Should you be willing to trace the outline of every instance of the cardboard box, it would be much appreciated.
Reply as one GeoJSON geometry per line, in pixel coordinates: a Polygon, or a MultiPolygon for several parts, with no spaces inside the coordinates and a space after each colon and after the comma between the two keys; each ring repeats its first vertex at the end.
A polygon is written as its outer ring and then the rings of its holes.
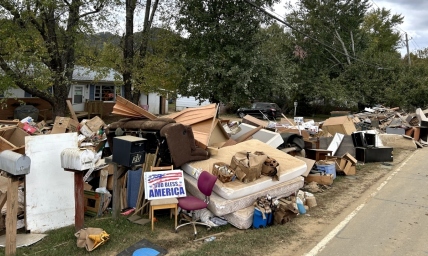
{"type": "Polygon", "coordinates": [[[108,167],[108,173],[109,175],[113,175],[114,173],[114,165],[111,163],[109,163],[107,169],[108,167]]]}
{"type": "Polygon", "coordinates": [[[113,190],[113,175],[108,175],[107,180],[107,187],[106,185],[107,190],[113,190]]]}
{"type": "Polygon", "coordinates": [[[354,158],[348,153],[341,157],[337,157],[327,156],[327,159],[330,160],[334,160],[335,162],[336,172],[342,172],[346,175],[355,175],[356,171],[356,167],[355,166],[356,162],[357,162],[355,158],[354,158]],[[350,160],[351,157],[354,160],[350,160]]]}
{"type": "Polygon", "coordinates": [[[103,120],[100,117],[96,116],[92,119],[85,121],[80,130],[81,133],[87,137],[90,137],[97,133],[100,129],[100,128],[105,126],[105,124],[103,120]]]}
{"type": "Polygon", "coordinates": [[[56,117],[55,120],[51,133],[52,134],[64,133],[68,131],[67,130],[70,132],[77,132],[79,128],[79,123],[73,119],[68,117],[56,117]]]}
{"type": "Polygon", "coordinates": [[[356,163],[357,165],[358,160],[351,155],[352,154],[347,153],[343,155],[342,158],[346,159],[352,162],[354,166],[356,163]]]}
{"type": "Polygon", "coordinates": [[[93,217],[97,217],[102,215],[102,211],[104,198],[104,194],[103,193],[99,193],[92,191],[84,190],[84,207],[85,215],[91,216],[93,217]]]}
{"type": "Polygon", "coordinates": [[[296,156],[295,156],[296,158],[301,160],[305,162],[307,167],[307,170],[300,176],[306,177],[308,176],[313,167],[315,163],[315,160],[309,159],[304,157],[296,156]]]}
{"type": "Polygon", "coordinates": [[[340,116],[338,117],[331,117],[326,120],[321,127],[324,132],[327,132],[334,136],[337,133],[345,134],[346,135],[350,135],[354,132],[356,132],[356,129],[354,123],[352,119],[346,116],[340,116]]]}
{"type": "Polygon", "coordinates": [[[8,126],[10,127],[1,128],[0,131],[0,152],[4,150],[11,150],[18,153],[23,154],[25,154],[25,136],[29,136],[30,135],[20,128],[16,126],[8,126]]]}
{"type": "Polygon", "coordinates": [[[325,185],[331,185],[333,182],[333,174],[319,175],[321,174],[310,174],[306,177],[305,178],[305,182],[309,182],[307,183],[314,181],[318,183],[318,184],[325,185]]]}
{"type": "Polygon", "coordinates": [[[93,190],[91,185],[86,182],[84,182],[84,190],[91,191],[93,190]]]}
{"type": "Polygon", "coordinates": [[[345,166],[342,170],[345,174],[345,175],[349,176],[350,175],[355,175],[356,173],[356,166],[350,161],[346,161],[346,165],[345,166]]]}

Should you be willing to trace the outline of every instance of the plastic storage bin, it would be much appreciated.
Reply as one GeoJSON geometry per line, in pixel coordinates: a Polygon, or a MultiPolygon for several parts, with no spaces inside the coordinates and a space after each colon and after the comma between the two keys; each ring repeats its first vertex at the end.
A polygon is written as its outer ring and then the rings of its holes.
{"type": "Polygon", "coordinates": [[[261,211],[257,208],[254,209],[253,224],[253,228],[257,229],[260,228],[266,227],[268,225],[272,223],[272,213],[269,213],[265,214],[266,218],[267,219],[263,219],[263,216],[261,211]]]}
{"type": "Polygon", "coordinates": [[[326,165],[316,165],[318,171],[325,172],[323,173],[329,174],[333,174],[333,179],[337,178],[336,177],[336,173],[335,164],[333,163],[334,164],[326,165]]]}

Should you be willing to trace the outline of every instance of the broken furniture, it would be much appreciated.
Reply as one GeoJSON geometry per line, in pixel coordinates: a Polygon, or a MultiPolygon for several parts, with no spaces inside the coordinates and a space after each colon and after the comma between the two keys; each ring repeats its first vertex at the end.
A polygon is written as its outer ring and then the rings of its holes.
{"type": "Polygon", "coordinates": [[[331,155],[332,151],[331,150],[319,149],[306,149],[306,157],[313,160],[317,161],[321,160],[325,160],[326,158],[326,156],[331,155]]]}
{"type": "MultiPolygon", "coordinates": [[[[161,199],[154,199],[150,201],[150,206],[149,219],[151,219],[151,224],[152,232],[154,229],[154,212],[155,210],[166,209],[170,209],[170,218],[172,218],[172,210],[174,210],[175,219],[175,223],[174,230],[177,226],[177,222],[178,208],[177,209],[178,200],[175,198],[165,198],[161,199]]],[[[151,166],[150,171],[173,170],[173,165],[169,166],[159,167],[155,167],[151,166]]]]}
{"type": "Polygon", "coordinates": [[[124,166],[119,166],[118,168],[118,164],[112,161],[112,156],[110,156],[105,158],[105,162],[108,164],[112,164],[113,168],[113,192],[112,213],[112,217],[113,219],[117,219],[120,215],[120,196],[119,198],[121,187],[121,180],[127,172],[127,168],[124,166]]]}
{"type": "Polygon", "coordinates": [[[268,145],[269,145],[274,148],[276,148],[280,146],[280,145],[284,143],[284,141],[280,134],[266,129],[262,129],[259,125],[259,128],[245,123],[241,123],[238,128],[242,129],[237,133],[232,135],[231,137],[233,140],[240,141],[240,142],[249,139],[256,139],[263,142],[268,145]],[[247,136],[243,136],[247,134],[249,135],[247,136]]]}
{"type": "Polygon", "coordinates": [[[158,118],[154,120],[144,119],[123,119],[109,125],[106,130],[107,138],[110,148],[114,151],[115,145],[113,139],[116,135],[116,133],[121,133],[129,135],[141,136],[146,139],[146,151],[150,153],[156,153],[158,159],[161,159],[159,165],[169,165],[173,164],[176,168],[187,162],[199,160],[204,160],[209,158],[208,152],[203,149],[196,146],[192,130],[190,126],[177,123],[172,119],[168,118],[158,118]]]}
{"type": "Polygon", "coordinates": [[[84,105],[84,110],[82,111],[74,111],[72,104],[70,100],[66,100],[67,106],[72,118],[77,121],[78,121],[79,118],[86,118],[90,119],[92,115],[99,115],[102,119],[104,108],[103,110],[104,105],[104,101],[96,101],[94,100],[86,101],[84,105]]]}
{"type": "Polygon", "coordinates": [[[377,143],[378,139],[376,134],[365,132],[355,132],[351,134],[353,141],[355,149],[355,158],[359,161],[366,163],[371,162],[393,162],[393,148],[384,146],[378,146],[379,143],[377,143]]]}
{"type": "Polygon", "coordinates": [[[206,195],[204,200],[198,198],[194,196],[189,195],[183,198],[178,198],[178,206],[183,210],[190,212],[192,214],[192,218],[193,219],[189,220],[185,218],[180,219],[180,223],[184,220],[189,222],[180,225],[175,228],[176,232],[182,227],[188,225],[192,225],[194,229],[194,236],[197,237],[197,232],[196,225],[202,225],[207,226],[209,230],[212,227],[208,224],[203,222],[198,222],[195,216],[195,211],[198,210],[206,209],[210,201],[210,197],[212,193],[215,184],[217,180],[217,177],[206,171],[202,171],[199,176],[197,184],[199,191],[206,195]]]}
{"type": "Polygon", "coordinates": [[[356,159],[365,163],[374,162],[393,162],[393,148],[391,147],[387,147],[381,146],[383,147],[356,147],[355,149],[356,153],[356,159]]]}
{"type": "Polygon", "coordinates": [[[18,197],[18,192],[19,178],[24,175],[28,174],[30,171],[31,160],[28,156],[19,154],[15,152],[9,150],[5,150],[0,153],[0,169],[6,172],[8,176],[8,184],[7,191],[5,199],[3,195],[0,201],[0,210],[2,207],[6,200],[7,204],[6,223],[6,246],[5,251],[7,256],[16,254],[16,237],[17,221],[18,197]]]}

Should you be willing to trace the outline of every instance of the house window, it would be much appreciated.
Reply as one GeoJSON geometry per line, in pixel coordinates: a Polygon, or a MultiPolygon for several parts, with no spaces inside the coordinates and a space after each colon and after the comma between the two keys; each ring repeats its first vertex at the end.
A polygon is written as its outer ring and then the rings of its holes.
{"type": "Polygon", "coordinates": [[[94,100],[105,101],[115,101],[115,86],[113,85],[108,85],[110,86],[104,85],[95,85],[95,87],[94,100]]]}
{"type": "Polygon", "coordinates": [[[73,101],[75,104],[82,103],[83,101],[83,86],[75,86],[74,91],[74,97],[73,101]]]}

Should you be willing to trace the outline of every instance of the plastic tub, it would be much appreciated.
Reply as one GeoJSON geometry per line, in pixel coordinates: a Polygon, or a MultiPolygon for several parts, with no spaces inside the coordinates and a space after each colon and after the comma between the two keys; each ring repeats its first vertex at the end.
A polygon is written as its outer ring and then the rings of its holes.
{"type": "Polygon", "coordinates": [[[254,209],[253,224],[253,228],[257,229],[260,228],[266,227],[268,225],[272,222],[272,213],[269,213],[265,214],[265,217],[267,218],[263,219],[263,217],[262,212],[257,208],[254,209]]]}
{"type": "Polygon", "coordinates": [[[335,164],[333,163],[334,164],[326,165],[316,165],[318,171],[325,172],[323,173],[329,174],[333,174],[333,179],[337,178],[336,177],[336,173],[335,164]]]}

